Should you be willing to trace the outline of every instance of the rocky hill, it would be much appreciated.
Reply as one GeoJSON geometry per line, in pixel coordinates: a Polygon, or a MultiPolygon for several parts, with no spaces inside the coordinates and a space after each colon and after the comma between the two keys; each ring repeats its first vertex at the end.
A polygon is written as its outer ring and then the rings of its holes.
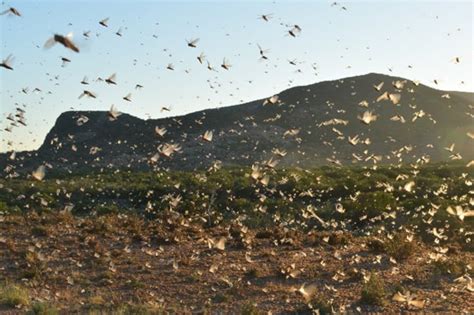
{"type": "Polygon", "coordinates": [[[2,163],[13,165],[13,169],[30,168],[42,163],[49,163],[52,167],[70,170],[93,168],[120,168],[147,169],[151,166],[184,169],[206,168],[219,160],[224,165],[250,165],[271,159],[280,161],[279,166],[286,165],[309,167],[328,163],[343,164],[366,163],[395,164],[399,163],[456,160],[468,162],[474,158],[474,93],[440,91],[403,78],[371,73],[370,74],[291,88],[278,94],[278,98],[267,100],[263,99],[240,105],[205,110],[178,117],[143,120],[123,113],[115,120],[110,120],[107,111],[70,111],[60,115],[38,151],[19,154],[13,162],[4,155],[2,163]],[[157,161],[159,149],[166,148],[166,144],[180,145],[181,150],[168,157],[161,154],[157,161]],[[371,112],[377,119],[367,124],[361,120],[365,112],[371,112]],[[213,140],[208,142],[201,139],[205,131],[213,131],[213,140]],[[157,135],[155,127],[166,128],[166,133],[162,136],[157,135]],[[285,157],[274,150],[287,151],[285,157]]]}

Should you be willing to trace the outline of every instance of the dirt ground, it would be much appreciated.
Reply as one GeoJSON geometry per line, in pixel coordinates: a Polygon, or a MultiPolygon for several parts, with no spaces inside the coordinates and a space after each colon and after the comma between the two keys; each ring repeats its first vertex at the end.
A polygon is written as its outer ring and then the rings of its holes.
{"type": "Polygon", "coordinates": [[[251,230],[238,225],[203,228],[200,223],[170,216],[154,221],[145,221],[139,217],[115,214],[101,217],[78,218],[68,214],[55,214],[43,215],[29,214],[24,216],[14,215],[0,217],[0,285],[16,284],[28,292],[29,304],[13,307],[0,295],[0,313],[22,314],[37,302],[49,305],[61,313],[150,313],[267,314],[310,313],[316,310],[355,313],[439,312],[457,314],[474,312],[474,295],[469,275],[474,255],[453,245],[446,245],[447,253],[441,254],[415,238],[407,258],[390,257],[387,253],[374,251],[374,245],[368,246],[373,237],[352,235],[348,233],[327,232],[299,233],[279,227],[271,230],[251,230]],[[407,290],[413,294],[414,300],[422,302],[422,307],[392,300],[397,291],[406,294],[407,290]],[[375,303],[368,302],[371,295],[381,293],[375,303]],[[363,290],[368,291],[369,297],[361,300],[363,290]],[[436,264],[437,259],[448,263],[436,264]]]}

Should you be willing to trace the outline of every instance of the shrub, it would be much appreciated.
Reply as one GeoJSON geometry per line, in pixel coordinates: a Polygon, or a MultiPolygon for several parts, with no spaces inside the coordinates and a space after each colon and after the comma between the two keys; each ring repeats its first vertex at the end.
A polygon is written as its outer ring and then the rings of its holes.
{"type": "Polygon", "coordinates": [[[360,302],[364,304],[373,305],[377,305],[382,306],[385,302],[385,285],[383,279],[379,278],[379,276],[375,273],[370,273],[370,279],[363,286],[361,293],[361,297],[360,302]]]}
{"type": "Polygon", "coordinates": [[[245,274],[245,276],[252,279],[255,278],[259,277],[259,271],[255,268],[251,268],[253,269],[249,269],[245,274]]]}
{"type": "Polygon", "coordinates": [[[0,213],[8,213],[9,207],[8,207],[6,202],[2,201],[0,201],[0,213]]]}
{"type": "Polygon", "coordinates": [[[356,201],[346,200],[342,203],[347,212],[345,215],[350,217],[354,222],[358,222],[362,216],[366,216],[370,219],[379,215],[381,215],[389,208],[394,209],[396,204],[395,198],[389,193],[382,191],[377,191],[373,192],[364,192],[359,195],[356,201]]]}
{"type": "Polygon", "coordinates": [[[36,225],[38,226],[34,226],[31,231],[34,236],[41,237],[45,237],[49,235],[50,233],[49,229],[46,226],[42,225],[36,225]]]}
{"type": "Polygon", "coordinates": [[[384,241],[376,238],[371,239],[367,243],[369,250],[375,253],[385,253],[389,255],[397,260],[401,261],[406,259],[412,256],[416,251],[418,247],[414,241],[408,241],[406,233],[397,233],[392,239],[388,239],[384,241]]]}
{"type": "Polygon", "coordinates": [[[103,297],[99,296],[100,295],[97,295],[89,297],[89,303],[91,307],[94,307],[103,306],[106,302],[103,297]]]}
{"type": "Polygon", "coordinates": [[[265,313],[263,312],[262,312],[253,304],[249,302],[243,305],[241,311],[241,315],[262,315],[265,313]]]}
{"type": "Polygon", "coordinates": [[[30,300],[29,295],[27,290],[17,285],[6,285],[1,287],[0,288],[0,305],[4,305],[9,307],[26,306],[30,305],[30,300]]]}
{"type": "Polygon", "coordinates": [[[370,251],[377,254],[381,253],[385,253],[386,247],[386,243],[381,240],[377,238],[372,238],[374,239],[370,239],[367,243],[367,246],[370,251]]]}
{"type": "Polygon", "coordinates": [[[444,260],[439,260],[432,263],[434,270],[435,275],[450,275],[456,277],[462,276],[464,273],[466,269],[466,263],[460,259],[448,258],[444,260]]]}
{"type": "Polygon", "coordinates": [[[318,314],[322,315],[331,314],[333,313],[331,304],[328,300],[327,298],[324,298],[320,296],[316,296],[311,299],[310,303],[312,310],[317,310],[318,314]]]}
{"type": "Polygon", "coordinates": [[[213,298],[213,302],[216,303],[225,303],[229,301],[229,299],[227,295],[221,293],[217,293],[213,298]]]}
{"type": "Polygon", "coordinates": [[[33,304],[32,309],[26,314],[35,315],[55,315],[59,314],[58,310],[52,306],[46,303],[38,302],[37,302],[33,304]]]}
{"type": "Polygon", "coordinates": [[[343,246],[349,244],[352,237],[350,233],[341,232],[331,233],[328,243],[331,245],[336,246],[343,246]]]}

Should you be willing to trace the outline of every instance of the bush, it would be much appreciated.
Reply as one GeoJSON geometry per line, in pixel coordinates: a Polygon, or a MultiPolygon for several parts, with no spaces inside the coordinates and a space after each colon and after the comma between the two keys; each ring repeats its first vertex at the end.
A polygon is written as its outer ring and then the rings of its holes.
{"type": "Polygon", "coordinates": [[[467,266],[466,262],[465,262],[460,259],[446,258],[448,259],[443,260],[439,260],[432,263],[435,275],[450,275],[454,277],[457,277],[462,276],[465,272],[467,266]]]}
{"type": "Polygon", "coordinates": [[[370,251],[376,254],[385,253],[386,251],[386,243],[381,240],[377,238],[372,238],[374,239],[370,239],[367,243],[367,246],[370,251]]]}
{"type": "Polygon", "coordinates": [[[375,273],[371,273],[368,282],[364,284],[361,293],[361,297],[360,302],[364,304],[373,305],[377,305],[382,306],[385,302],[385,285],[383,279],[379,278],[379,276],[375,273]]]}
{"type": "Polygon", "coordinates": [[[33,304],[32,309],[26,314],[33,315],[55,315],[59,314],[58,310],[52,306],[46,303],[37,302],[33,304]]]}
{"type": "Polygon", "coordinates": [[[265,313],[263,312],[262,312],[253,304],[249,302],[249,303],[243,305],[241,311],[241,315],[262,315],[265,313]]]}
{"type": "Polygon", "coordinates": [[[49,236],[50,232],[48,228],[45,226],[41,225],[37,225],[32,228],[32,235],[39,237],[45,237],[49,236]]]}
{"type": "Polygon", "coordinates": [[[26,306],[30,305],[30,300],[29,295],[27,290],[19,286],[15,285],[7,285],[0,287],[0,305],[4,305],[9,307],[26,306]]]}
{"type": "Polygon", "coordinates": [[[327,299],[320,296],[316,296],[311,299],[310,303],[311,307],[313,310],[317,310],[318,314],[322,315],[331,314],[333,313],[332,308],[332,306],[327,299]]]}
{"type": "Polygon", "coordinates": [[[10,212],[8,211],[9,209],[6,202],[2,201],[0,201],[0,213],[6,213],[10,212]]]}
{"type": "Polygon", "coordinates": [[[389,255],[399,261],[405,260],[413,255],[416,251],[418,247],[414,241],[409,242],[407,239],[407,234],[403,233],[397,233],[392,239],[388,239],[384,241],[374,238],[368,241],[367,245],[370,250],[375,253],[385,253],[389,255]]]}
{"type": "Polygon", "coordinates": [[[349,244],[351,239],[352,239],[352,235],[350,233],[342,232],[336,232],[331,234],[329,239],[328,243],[333,246],[342,246],[347,245],[349,244]]]}
{"type": "Polygon", "coordinates": [[[258,278],[259,276],[259,271],[255,268],[251,268],[253,269],[249,269],[245,274],[246,277],[251,279],[258,278]]]}
{"type": "Polygon", "coordinates": [[[356,222],[358,222],[361,217],[367,216],[368,219],[373,218],[384,213],[388,209],[394,209],[396,204],[395,198],[389,193],[382,191],[377,191],[373,192],[367,192],[361,193],[358,197],[356,201],[346,200],[342,203],[347,212],[346,215],[356,222]]]}

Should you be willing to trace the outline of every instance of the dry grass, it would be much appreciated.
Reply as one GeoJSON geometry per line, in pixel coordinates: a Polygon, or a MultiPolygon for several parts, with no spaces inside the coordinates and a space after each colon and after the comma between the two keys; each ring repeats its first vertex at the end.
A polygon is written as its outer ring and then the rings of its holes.
{"type": "Polygon", "coordinates": [[[30,297],[28,291],[24,288],[18,285],[8,284],[0,286],[0,305],[1,305],[13,308],[18,307],[24,307],[30,305],[30,297]]]}

